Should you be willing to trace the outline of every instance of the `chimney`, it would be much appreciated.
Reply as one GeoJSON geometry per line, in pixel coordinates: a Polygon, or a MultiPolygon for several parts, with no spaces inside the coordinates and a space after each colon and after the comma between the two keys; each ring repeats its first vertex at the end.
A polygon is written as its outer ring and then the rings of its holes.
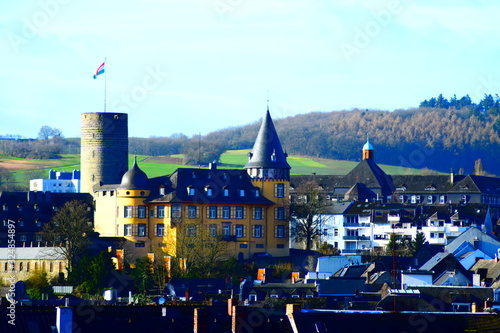
{"type": "Polygon", "coordinates": [[[209,331],[209,320],[210,318],[208,309],[196,308],[194,310],[194,333],[208,333],[209,331]]]}
{"type": "Polygon", "coordinates": [[[60,306],[62,307],[57,307],[56,322],[57,332],[62,333],[72,333],[73,331],[73,312],[72,307],[66,306],[60,306]]]}
{"type": "Polygon", "coordinates": [[[368,284],[370,283],[372,273],[371,275],[371,271],[367,271],[366,274],[366,279],[365,283],[368,284]]]}

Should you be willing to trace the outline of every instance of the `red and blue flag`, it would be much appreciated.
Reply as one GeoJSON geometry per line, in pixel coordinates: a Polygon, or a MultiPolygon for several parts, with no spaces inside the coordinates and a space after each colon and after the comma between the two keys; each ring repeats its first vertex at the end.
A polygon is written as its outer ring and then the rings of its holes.
{"type": "Polygon", "coordinates": [[[105,62],[103,62],[97,69],[95,74],[93,76],[94,79],[96,79],[98,75],[103,74],[105,71],[105,62]]]}

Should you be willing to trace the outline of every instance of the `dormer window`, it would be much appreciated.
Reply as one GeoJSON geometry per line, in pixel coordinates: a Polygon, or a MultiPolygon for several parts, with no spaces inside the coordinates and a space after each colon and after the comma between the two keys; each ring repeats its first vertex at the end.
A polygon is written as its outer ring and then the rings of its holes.
{"type": "Polygon", "coordinates": [[[224,197],[228,197],[229,195],[229,189],[228,188],[224,188],[223,191],[223,195],[224,197]]]}
{"type": "Polygon", "coordinates": [[[276,162],[276,154],[274,149],[273,152],[271,156],[271,160],[272,162],[276,162]]]}
{"type": "Polygon", "coordinates": [[[189,196],[194,196],[195,194],[195,189],[193,187],[189,186],[188,185],[187,190],[189,196]]]}
{"type": "Polygon", "coordinates": [[[196,177],[196,175],[193,171],[192,176],[192,178],[195,179],[196,177]]]}
{"type": "Polygon", "coordinates": [[[260,191],[258,188],[254,190],[256,191],[253,193],[255,193],[255,197],[260,197],[260,191]]]}
{"type": "Polygon", "coordinates": [[[212,196],[213,194],[213,189],[211,187],[207,186],[206,188],[205,186],[205,191],[207,195],[208,196],[212,196]]]}
{"type": "Polygon", "coordinates": [[[240,197],[244,197],[245,195],[245,190],[244,189],[240,189],[239,191],[239,195],[240,197]]]}
{"type": "Polygon", "coordinates": [[[17,209],[20,213],[22,210],[22,205],[18,204],[17,207],[17,209]]]}
{"type": "Polygon", "coordinates": [[[164,186],[160,186],[159,191],[160,195],[165,195],[165,187],[164,186]]]}
{"type": "Polygon", "coordinates": [[[8,206],[9,205],[5,204],[3,206],[3,211],[8,211],[8,206]]]}
{"type": "Polygon", "coordinates": [[[429,191],[435,191],[436,189],[436,187],[435,186],[431,184],[431,185],[426,186],[424,190],[429,191]]]}
{"type": "Polygon", "coordinates": [[[406,190],[406,186],[404,185],[400,185],[395,189],[398,191],[404,191],[406,190]]]}

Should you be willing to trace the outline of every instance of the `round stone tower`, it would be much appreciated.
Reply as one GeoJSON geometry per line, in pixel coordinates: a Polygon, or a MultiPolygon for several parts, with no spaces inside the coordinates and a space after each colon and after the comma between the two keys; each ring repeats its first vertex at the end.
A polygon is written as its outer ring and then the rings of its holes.
{"type": "Polygon", "coordinates": [[[128,115],[123,113],[81,113],[81,192],[93,193],[93,186],[98,183],[105,184],[120,184],[122,177],[128,169],[128,115]]]}

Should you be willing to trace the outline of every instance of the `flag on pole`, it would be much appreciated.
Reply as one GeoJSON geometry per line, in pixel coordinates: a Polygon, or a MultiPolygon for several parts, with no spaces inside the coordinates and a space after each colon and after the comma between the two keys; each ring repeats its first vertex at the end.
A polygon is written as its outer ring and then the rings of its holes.
{"type": "Polygon", "coordinates": [[[105,62],[103,62],[97,69],[95,74],[93,76],[94,79],[96,79],[98,75],[103,74],[105,71],[105,62]]]}

